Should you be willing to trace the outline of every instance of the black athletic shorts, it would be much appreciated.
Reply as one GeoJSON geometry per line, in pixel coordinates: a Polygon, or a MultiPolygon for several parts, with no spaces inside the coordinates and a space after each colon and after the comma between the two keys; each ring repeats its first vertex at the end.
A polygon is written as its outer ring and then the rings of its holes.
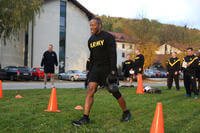
{"type": "Polygon", "coordinates": [[[93,66],[89,73],[88,78],[88,82],[95,82],[99,84],[101,86],[107,86],[106,81],[106,79],[110,72],[110,67],[108,66],[93,66]]]}
{"type": "Polygon", "coordinates": [[[131,77],[131,73],[130,75],[129,71],[125,71],[124,74],[125,79],[126,78],[131,77]]]}
{"type": "Polygon", "coordinates": [[[55,72],[54,67],[55,66],[44,66],[44,72],[47,73],[54,73],[55,72]]]}

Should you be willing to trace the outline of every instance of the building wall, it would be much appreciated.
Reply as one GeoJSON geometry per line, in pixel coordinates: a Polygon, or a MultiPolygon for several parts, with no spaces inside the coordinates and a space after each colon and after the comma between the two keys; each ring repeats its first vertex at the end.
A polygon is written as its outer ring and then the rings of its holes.
{"type": "MultiPolygon", "coordinates": [[[[58,54],[59,48],[59,31],[60,13],[60,1],[58,0],[54,1],[51,1],[47,2],[42,6],[42,10],[40,14],[36,16],[33,31],[33,55],[32,55],[31,54],[31,28],[30,26],[29,37],[29,58],[31,61],[31,55],[32,57],[33,59],[33,67],[36,66],[40,66],[41,61],[43,53],[47,50],[48,46],[50,43],[54,45],[54,50],[57,54],[57,56],[59,56],[59,52],[58,54]]],[[[29,60],[29,65],[31,64],[29,60]]]]}
{"type": "Polygon", "coordinates": [[[122,65],[122,61],[123,63],[126,59],[126,55],[129,54],[130,54],[134,52],[135,44],[131,43],[120,42],[116,42],[117,44],[117,67],[121,66],[122,65]],[[124,52],[124,57],[122,57],[122,55],[124,52]],[[130,47],[131,45],[132,47],[133,48],[130,47]],[[123,47],[124,44],[124,49],[123,47]]]}
{"type": "Polygon", "coordinates": [[[8,38],[5,42],[4,39],[0,39],[0,63],[2,68],[6,66],[23,66],[24,64],[24,49],[25,35],[23,31],[20,31],[19,34],[19,36],[14,36],[16,37],[12,36],[9,40],[8,38]]]}
{"type": "Polygon", "coordinates": [[[83,12],[78,8],[70,2],[67,2],[67,6],[66,30],[66,58],[65,62],[66,62],[65,68],[66,70],[73,69],[85,70],[86,61],[89,56],[89,52],[87,44],[87,42],[90,36],[89,20],[85,13],[83,12]]]}
{"type": "MultiPolygon", "coordinates": [[[[57,54],[59,60],[59,48],[60,16],[60,0],[54,0],[52,1],[48,1],[43,5],[40,13],[35,17],[34,24],[30,23],[28,29],[28,66],[31,67],[40,66],[41,61],[43,53],[47,50],[48,46],[50,43],[54,45],[54,50],[57,54]]],[[[74,69],[85,70],[85,65],[86,61],[89,56],[89,52],[87,44],[87,41],[90,35],[89,22],[87,15],[81,10],[69,1],[66,1],[67,5],[66,10],[66,51],[65,60],[66,58],[65,70],[74,69]]],[[[4,41],[0,38],[0,62],[2,65],[2,67],[10,65],[18,65],[23,66],[24,64],[25,32],[21,32],[18,38],[11,40],[7,40],[7,45],[4,45],[4,41]]]]}
{"type": "Polygon", "coordinates": [[[164,44],[160,46],[156,52],[156,54],[160,55],[169,54],[174,51],[174,52],[181,53],[181,51],[180,50],[176,48],[171,46],[172,45],[164,44]]]}

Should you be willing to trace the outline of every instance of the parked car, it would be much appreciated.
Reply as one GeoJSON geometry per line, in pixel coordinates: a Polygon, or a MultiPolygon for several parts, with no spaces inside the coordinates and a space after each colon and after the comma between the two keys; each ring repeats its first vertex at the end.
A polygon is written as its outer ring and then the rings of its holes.
{"type": "Polygon", "coordinates": [[[156,77],[159,78],[166,78],[167,77],[167,73],[165,68],[159,63],[156,63],[152,65],[149,69],[153,69],[157,71],[156,73],[156,77]]]}
{"type": "Polygon", "coordinates": [[[150,78],[155,78],[158,72],[157,70],[153,69],[148,69],[144,70],[144,76],[150,78]]]}
{"type": "MultiPolygon", "coordinates": [[[[44,79],[44,69],[40,67],[36,67],[32,68],[31,72],[32,76],[32,80],[35,80],[36,81],[44,79]]],[[[47,75],[47,80],[50,80],[50,74],[47,75]]]]}
{"type": "Polygon", "coordinates": [[[164,70],[159,70],[160,72],[160,78],[166,78],[167,76],[167,72],[164,70]]]}
{"type": "Polygon", "coordinates": [[[16,80],[17,74],[20,74],[17,72],[18,70],[17,66],[8,66],[3,68],[6,73],[6,79],[11,80],[11,81],[16,80]]]}
{"type": "Polygon", "coordinates": [[[4,80],[7,79],[6,73],[4,69],[0,69],[0,80],[4,80]]]}
{"type": "Polygon", "coordinates": [[[63,73],[59,73],[58,75],[58,79],[63,80],[69,80],[73,81],[86,80],[86,73],[79,70],[68,70],[67,72],[63,73]]]}
{"type": "Polygon", "coordinates": [[[8,79],[12,81],[15,80],[23,80],[21,79],[29,80],[31,79],[31,75],[30,68],[26,67],[9,66],[8,66],[4,68],[4,70],[6,73],[6,79],[8,79]]]}
{"type": "Polygon", "coordinates": [[[31,80],[31,69],[28,67],[21,66],[16,68],[19,70],[17,71],[17,75],[16,79],[19,80],[31,80]]]}
{"type": "Polygon", "coordinates": [[[149,69],[146,69],[144,72],[144,76],[150,78],[163,78],[167,77],[167,74],[165,70],[149,69]]]}

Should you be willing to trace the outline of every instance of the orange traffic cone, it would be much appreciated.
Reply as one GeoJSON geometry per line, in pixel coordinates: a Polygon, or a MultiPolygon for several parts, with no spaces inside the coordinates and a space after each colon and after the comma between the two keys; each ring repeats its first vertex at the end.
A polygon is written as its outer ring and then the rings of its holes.
{"type": "Polygon", "coordinates": [[[0,98],[3,98],[2,85],[2,81],[0,79],[0,98]]]}
{"type": "Polygon", "coordinates": [[[56,87],[52,88],[51,95],[49,101],[48,107],[47,110],[44,111],[51,112],[60,112],[60,110],[58,110],[57,101],[56,92],[56,88],[54,88],[56,87]]]}
{"type": "Polygon", "coordinates": [[[18,94],[18,95],[15,96],[16,99],[19,99],[24,98],[22,96],[18,94]]]}
{"type": "Polygon", "coordinates": [[[150,133],[164,133],[164,121],[162,107],[162,103],[160,102],[158,103],[157,104],[156,111],[155,112],[153,121],[151,126],[150,133]]]}
{"type": "Polygon", "coordinates": [[[144,94],[144,91],[142,78],[142,74],[137,74],[137,80],[138,84],[136,92],[136,94],[144,94]]]}

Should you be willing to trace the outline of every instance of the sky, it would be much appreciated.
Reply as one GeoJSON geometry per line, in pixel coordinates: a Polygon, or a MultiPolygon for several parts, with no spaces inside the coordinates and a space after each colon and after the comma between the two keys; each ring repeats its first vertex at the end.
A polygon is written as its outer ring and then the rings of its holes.
{"type": "Polygon", "coordinates": [[[100,15],[105,15],[109,16],[118,17],[132,18],[132,19],[136,18],[138,19],[145,18],[157,20],[162,23],[173,24],[183,26],[187,25],[187,27],[200,29],[200,0],[78,0],[80,3],[90,11],[95,14],[100,15]]]}

